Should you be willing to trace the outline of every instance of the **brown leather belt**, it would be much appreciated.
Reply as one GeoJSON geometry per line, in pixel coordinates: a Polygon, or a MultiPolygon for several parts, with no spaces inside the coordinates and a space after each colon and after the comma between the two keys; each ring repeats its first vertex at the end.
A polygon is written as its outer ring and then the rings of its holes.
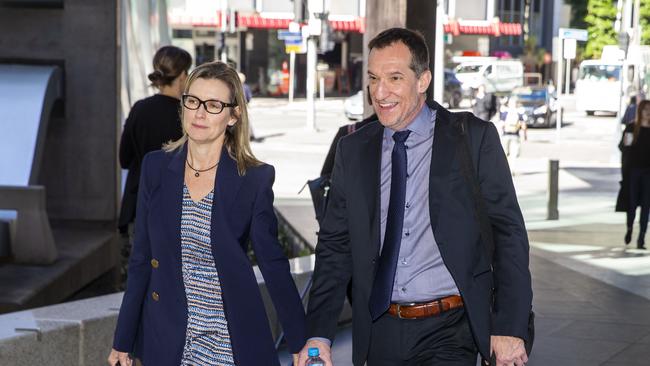
{"type": "Polygon", "coordinates": [[[458,295],[453,295],[443,298],[434,300],[427,303],[405,304],[391,304],[388,311],[389,314],[403,319],[419,319],[434,316],[446,311],[462,307],[463,303],[462,298],[458,295]]]}

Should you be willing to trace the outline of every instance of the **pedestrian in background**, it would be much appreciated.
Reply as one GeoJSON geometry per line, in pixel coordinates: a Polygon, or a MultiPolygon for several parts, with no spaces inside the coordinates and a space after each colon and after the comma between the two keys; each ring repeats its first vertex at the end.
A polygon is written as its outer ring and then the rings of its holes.
{"type": "Polygon", "coordinates": [[[623,181],[621,189],[627,189],[627,211],[627,229],[624,239],[626,245],[631,242],[633,231],[633,226],[636,214],[636,208],[640,206],[639,234],[637,240],[637,249],[646,249],[644,240],[650,212],[650,100],[641,100],[637,107],[636,117],[633,123],[627,125],[623,133],[619,147],[622,152],[622,171],[623,181]]]}
{"type": "Polygon", "coordinates": [[[512,96],[507,100],[506,107],[501,111],[499,119],[502,132],[502,142],[504,150],[508,159],[512,174],[514,174],[514,165],[521,152],[521,140],[527,140],[527,125],[523,114],[519,110],[516,97],[512,96]]]}
{"type": "Polygon", "coordinates": [[[497,112],[497,100],[496,96],[492,93],[486,93],[485,85],[481,84],[478,88],[475,94],[475,97],[472,102],[472,108],[474,115],[481,119],[485,121],[490,121],[497,112]]]}
{"type": "Polygon", "coordinates": [[[633,94],[630,98],[629,103],[627,106],[623,116],[621,119],[621,124],[625,125],[632,124],[635,122],[636,113],[637,107],[637,96],[633,94]]]}
{"type": "Polygon", "coordinates": [[[179,116],[180,100],[182,92],[192,61],[190,54],[183,49],[173,46],[165,46],[158,50],[153,59],[153,72],[148,75],[151,85],[158,90],[156,94],[136,102],[131,109],[124,125],[119,148],[119,159],[122,169],[128,169],[128,173],[122,199],[118,228],[123,237],[122,260],[122,273],[126,276],[126,263],[130,254],[131,239],[129,233],[129,227],[134,221],[136,214],[136,206],[142,159],[148,152],[161,149],[164,143],[180,138],[183,133],[179,116]]]}
{"type": "Polygon", "coordinates": [[[160,150],[147,154],[143,162],[133,251],[129,263],[129,276],[116,327],[113,348],[108,359],[110,365],[131,366],[129,354],[133,353],[146,366],[208,365],[213,366],[279,365],[278,359],[258,283],[247,253],[248,246],[252,245],[257,261],[287,340],[288,348],[297,354],[305,343],[304,310],[291,274],[288,261],[278,241],[278,224],[273,205],[274,168],[257,160],[251,152],[248,137],[248,115],[242,85],[235,70],[221,61],[200,65],[190,74],[182,98],[183,135],[160,150]]]}
{"type": "MultiPolygon", "coordinates": [[[[246,104],[248,104],[252,99],[252,91],[250,87],[246,82],[246,76],[243,72],[238,72],[238,76],[242,84],[243,91],[244,93],[246,104]]],[[[249,121],[249,137],[250,141],[260,142],[264,140],[256,138],[253,127],[252,122],[249,121]]]]}

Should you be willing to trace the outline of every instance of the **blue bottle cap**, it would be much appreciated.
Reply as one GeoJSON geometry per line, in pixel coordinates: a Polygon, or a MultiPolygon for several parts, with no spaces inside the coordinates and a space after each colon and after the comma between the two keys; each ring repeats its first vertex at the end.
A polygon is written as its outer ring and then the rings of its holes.
{"type": "Polygon", "coordinates": [[[308,351],[308,356],[311,357],[318,357],[319,355],[319,349],[317,348],[309,348],[308,351]]]}

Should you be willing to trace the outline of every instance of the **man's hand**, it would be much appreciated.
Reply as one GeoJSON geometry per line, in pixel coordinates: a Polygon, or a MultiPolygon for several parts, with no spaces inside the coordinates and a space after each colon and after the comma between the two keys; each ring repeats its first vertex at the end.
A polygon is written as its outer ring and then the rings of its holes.
{"type": "Polygon", "coordinates": [[[495,355],[496,361],[496,366],[522,366],[529,361],[525,351],[524,342],[521,338],[506,336],[491,336],[491,345],[490,353],[495,355]]]}
{"type": "Polygon", "coordinates": [[[308,348],[318,348],[320,353],[319,357],[324,361],[324,366],[333,366],[331,359],[331,353],[330,346],[323,342],[318,340],[309,340],[300,352],[299,357],[298,363],[293,366],[305,366],[308,359],[308,348]]]}

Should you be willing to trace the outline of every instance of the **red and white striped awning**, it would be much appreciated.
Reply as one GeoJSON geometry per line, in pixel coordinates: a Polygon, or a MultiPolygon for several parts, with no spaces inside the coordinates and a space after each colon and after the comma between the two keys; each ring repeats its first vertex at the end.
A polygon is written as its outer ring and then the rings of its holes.
{"type": "Polygon", "coordinates": [[[353,20],[329,20],[330,25],[334,31],[339,31],[365,33],[365,18],[358,17],[353,20]]]}
{"type": "MultiPolygon", "coordinates": [[[[510,36],[517,36],[522,34],[522,26],[518,23],[503,23],[499,21],[480,21],[458,20],[451,20],[443,24],[444,32],[457,36],[462,34],[469,35],[510,36]]],[[[287,29],[292,19],[286,18],[269,17],[254,13],[252,14],[241,14],[237,13],[237,20],[238,27],[265,29],[287,29]]],[[[213,14],[204,15],[170,14],[169,19],[169,23],[173,25],[219,27],[221,26],[221,20],[220,11],[213,14]]],[[[356,17],[348,20],[329,20],[330,25],[334,31],[365,33],[365,18],[361,17],[356,17]]]]}
{"type": "Polygon", "coordinates": [[[503,23],[499,21],[494,22],[482,21],[459,21],[453,20],[443,25],[445,33],[449,33],[457,36],[462,34],[471,35],[507,36],[516,36],[522,34],[522,28],[520,23],[503,23]]]}
{"type": "Polygon", "coordinates": [[[256,14],[252,14],[248,15],[237,14],[237,23],[239,27],[253,28],[262,29],[288,29],[289,23],[293,20],[291,19],[276,18],[264,17],[256,14]]]}
{"type": "MultiPolygon", "coordinates": [[[[237,13],[237,20],[238,27],[262,29],[287,29],[292,19],[263,16],[259,14],[241,14],[237,13]]],[[[202,15],[198,14],[169,14],[169,24],[176,26],[196,26],[221,27],[221,20],[220,11],[213,14],[202,15]]],[[[354,32],[363,33],[365,30],[365,18],[358,17],[348,20],[330,20],[330,25],[334,31],[354,32]]]]}

